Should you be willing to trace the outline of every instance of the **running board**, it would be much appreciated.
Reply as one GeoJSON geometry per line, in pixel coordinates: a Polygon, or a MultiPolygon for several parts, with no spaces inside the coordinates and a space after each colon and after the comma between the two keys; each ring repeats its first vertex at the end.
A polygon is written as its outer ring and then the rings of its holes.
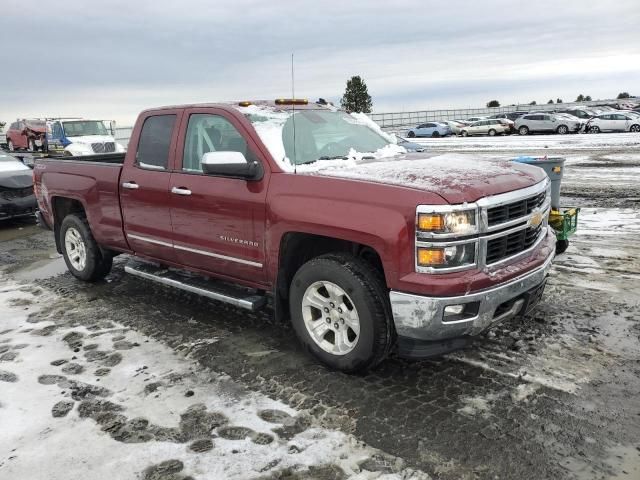
{"type": "Polygon", "coordinates": [[[175,270],[131,259],[124,268],[127,273],[168,286],[200,295],[215,300],[223,302],[252,311],[262,308],[266,303],[266,297],[255,293],[249,289],[211,280],[185,272],[181,273],[175,270]]]}

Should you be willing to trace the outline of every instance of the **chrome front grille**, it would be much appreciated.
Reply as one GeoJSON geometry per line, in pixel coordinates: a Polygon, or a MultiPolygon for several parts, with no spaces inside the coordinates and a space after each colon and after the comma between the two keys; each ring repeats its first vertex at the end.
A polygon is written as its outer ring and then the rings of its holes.
{"type": "Polygon", "coordinates": [[[91,146],[94,153],[111,153],[115,152],[115,143],[113,142],[106,142],[102,143],[92,143],[91,146]]]}

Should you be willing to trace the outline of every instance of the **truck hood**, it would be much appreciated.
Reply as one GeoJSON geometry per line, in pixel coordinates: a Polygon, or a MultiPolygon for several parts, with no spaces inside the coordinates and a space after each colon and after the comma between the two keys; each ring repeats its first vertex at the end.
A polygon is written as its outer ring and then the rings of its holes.
{"type": "Polygon", "coordinates": [[[88,135],[86,136],[75,136],[67,137],[70,142],[73,143],[85,144],[89,145],[93,143],[115,142],[114,138],[109,135],[88,135]]]}
{"type": "Polygon", "coordinates": [[[426,191],[437,194],[451,204],[474,202],[483,197],[499,194],[531,186],[544,180],[546,176],[545,171],[538,167],[511,162],[503,159],[478,159],[470,155],[451,154],[428,156],[418,153],[391,158],[357,161],[351,160],[333,161],[324,168],[321,162],[316,162],[318,169],[304,173],[376,183],[386,184],[426,191]]]}

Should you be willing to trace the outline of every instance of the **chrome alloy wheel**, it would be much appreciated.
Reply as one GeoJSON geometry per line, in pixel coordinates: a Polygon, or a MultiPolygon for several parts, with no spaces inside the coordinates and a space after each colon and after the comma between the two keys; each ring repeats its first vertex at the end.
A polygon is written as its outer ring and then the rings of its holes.
{"type": "Polygon", "coordinates": [[[86,266],[87,258],[86,246],[79,231],[72,227],[67,229],[65,236],[65,247],[67,255],[72,266],[79,271],[83,271],[86,266]]]}
{"type": "Polygon", "coordinates": [[[309,286],[305,291],[302,302],[302,315],[308,332],[315,343],[326,352],[335,355],[346,355],[354,349],[359,339],[360,325],[358,313],[353,303],[345,291],[336,284],[326,281],[318,281],[309,286]]]}

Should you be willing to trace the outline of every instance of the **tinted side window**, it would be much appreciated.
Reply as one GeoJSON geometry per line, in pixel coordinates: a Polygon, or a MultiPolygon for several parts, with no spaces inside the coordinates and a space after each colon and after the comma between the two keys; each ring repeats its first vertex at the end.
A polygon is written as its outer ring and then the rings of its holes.
{"type": "Polygon", "coordinates": [[[136,162],[140,167],[145,168],[166,170],[168,166],[169,149],[173,130],[176,118],[175,114],[163,115],[151,116],[146,119],[143,125],[136,155],[136,162]]]}
{"type": "Polygon", "coordinates": [[[436,126],[432,123],[427,123],[426,125],[425,123],[425,128],[432,128],[436,126]]]}
{"type": "Polygon", "coordinates": [[[230,122],[222,116],[209,114],[192,114],[189,119],[184,148],[182,170],[193,172],[202,172],[201,161],[205,153],[217,151],[230,152],[241,152],[250,162],[256,158],[248,148],[246,140],[230,122]]]}
{"type": "Polygon", "coordinates": [[[418,129],[427,128],[426,125],[427,124],[422,124],[417,127],[418,129]]]}

